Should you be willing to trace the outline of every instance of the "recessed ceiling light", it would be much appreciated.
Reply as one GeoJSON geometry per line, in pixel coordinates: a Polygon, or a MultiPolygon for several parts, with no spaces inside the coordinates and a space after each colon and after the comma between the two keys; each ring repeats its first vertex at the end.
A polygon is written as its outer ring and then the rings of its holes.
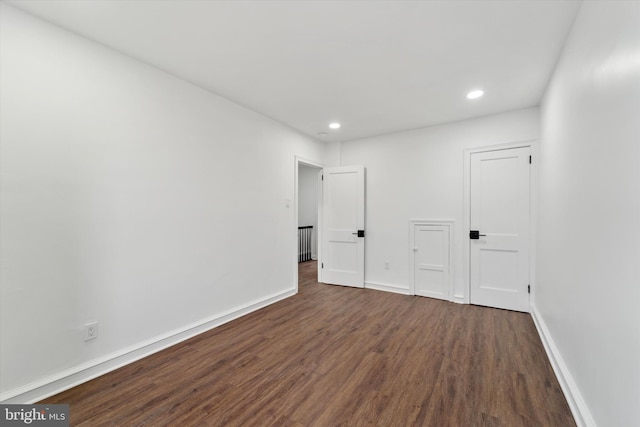
{"type": "Polygon", "coordinates": [[[336,122],[332,122],[334,123],[329,124],[329,127],[332,129],[337,129],[341,127],[341,124],[336,122]]]}
{"type": "Polygon", "coordinates": [[[476,99],[481,97],[484,95],[484,91],[482,90],[474,90],[470,92],[465,96],[469,99],[476,99]]]}
{"type": "Polygon", "coordinates": [[[318,136],[323,137],[325,137],[329,135],[328,133],[324,132],[318,132],[318,136]]]}

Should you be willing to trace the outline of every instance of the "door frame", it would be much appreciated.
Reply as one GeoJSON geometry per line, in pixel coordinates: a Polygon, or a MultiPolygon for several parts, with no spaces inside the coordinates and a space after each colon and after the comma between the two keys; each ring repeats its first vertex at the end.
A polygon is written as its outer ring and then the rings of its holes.
{"type": "MultiPolygon", "coordinates": [[[[323,164],[295,155],[294,158],[294,195],[293,206],[294,210],[292,231],[293,253],[292,259],[293,263],[293,272],[294,288],[297,294],[299,289],[298,258],[298,247],[297,243],[298,239],[297,235],[298,231],[298,222],[299,218],[298,214],[299,188],[299,166],[302,165],[317,168],[319,172],[323,170],[324,166],[323,164]]],[[[320,241],[321,229],[321,214],[322,208],[321,204],[322,196],[322,189],[318,180],[317,192],[318,202],[318,216],[317,245],[318,259],[320,259],[320,255],[321,245],[320,241]]],[[[318,278],[320,278],[320,269],[318,269],[318,278]]]]}
{"type": "Polygon", "coordinates": [[[463,303],[470,304],[470,243],[469,238],[471,215],[471,154],[504,150],[508,149],[529,147],[533,162],[530,167],[529,210],[529,265],[531,290],[530,295],[530,304],[533,308],[535,297],[535,250],[537,214],[537,170],[536,166],[538,139],[530,139],[521,141],[470,148],[464,150],[463,203],[463,233],[462,237],[463,243],[463,278],[464,282],[463,293],[454,295],[454,301],[463,303]]]}

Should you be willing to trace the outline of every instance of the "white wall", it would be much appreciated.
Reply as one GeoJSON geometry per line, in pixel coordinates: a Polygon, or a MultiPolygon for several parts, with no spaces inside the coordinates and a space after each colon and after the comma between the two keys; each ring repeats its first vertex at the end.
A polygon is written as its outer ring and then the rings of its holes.
{"type": "Polygon", "coordinates": [[[365,281],[369,287],[407,292],[410,288],[409,255],[409,219],[455,219],[454,263],[456,295],[459,300],[465,296],[463,272],[463,208],[463,170],[464,150],[468,148],[538,139],[539,119],[538,110],[533,108],[416,130],[342,143],[341,158],[342,165],[361,164],[366,167],[366,212],[365,281]],[[385,261],[389,261],[389,270],[385,269],[385,261]]]}
{"type": "Polygon", "coordinates": [[[325,152],[325,165],[329,167],[332,166],[341,166],[341,150],[342,144],[339,140],[335,142],[327,142],[325,152]]]}
{"type": "MultiPolygon", "coordinates": [[[[294,210],[285,203],[294,199],[294,156],[322,162],[325,146],[268,119],[167,74],[1,4],[1,16],[1,221],[0,391],[3,400],[18,395],[17,401],[34,399],[53,389],[28,392],[69,376],[114,357],[125,364],[128,352],[139,357],[135,350],[152,348],[154,343],[234,312],[294,292],[295,240],[294,210]],[[83,339],[83,323],[92,319],[99,321],[99,339],[85,343],[83,339]]],[[[74,381],[97,372],[75,375],[74,381]]]]}
{"type": "Polygon", "coordinates": [[[321,169],[299,164],[298,187],[298,226],[304,226],[313,225],[311,248],[312,248],[311,255],[313,259],[317,259],[317,240],[318,218],[318,174],[321,169]]]}
{"type": "Polygon", "coordinates": [[[577,406],[582,408],[585,425],[614,426],[637,426],[640,419],[640,95],[640,2],[587,1],[583,3],[541,107],[541,129],[537,271],[534,313],[542,324],[569,385],[573,385],[577,406]]]}

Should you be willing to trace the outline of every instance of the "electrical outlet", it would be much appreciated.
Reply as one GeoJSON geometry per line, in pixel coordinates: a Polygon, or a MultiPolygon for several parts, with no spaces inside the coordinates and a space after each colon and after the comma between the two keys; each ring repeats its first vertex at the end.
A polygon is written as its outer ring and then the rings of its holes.
{"type": "Polygon", "coordinates": [[[94,339],[98,337],[98,322],[96,321],[90,321],[92,322],[87,322],[85,325],[85,341],[88,341],[94,339]]]}
{"type": "Polygon", "coordinates": [[[385,269],[388,270],[390,269],[390,263],[389,261],[385,261],[385,269]]]}

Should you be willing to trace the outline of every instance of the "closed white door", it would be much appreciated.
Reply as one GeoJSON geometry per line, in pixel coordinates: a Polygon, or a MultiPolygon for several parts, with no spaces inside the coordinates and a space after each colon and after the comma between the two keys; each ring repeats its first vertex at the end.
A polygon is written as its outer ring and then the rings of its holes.
{"type": "Polygon", "coordinates": [[[365,187],[364,166],[347,166],[343,167],[326,168],[323,170],[322,227],[320,270],[320,281],[324,283],[358,287],[364,287],[364,234],[365,204],[364,193],[365,187]]]}
{"type": "Polygon", "coordinates": [[[471,154],[470,169],[470,197],[470,302],[474,304],[526,312],[530,311],[529,294],[529,243],[530,215],[529,211],[530,173],[529,147],[525,147],[476,153],[471,154]]]}
{"type": "Polygon", "coordinates": [[[450,271],[449,227],[442,225],[425,225],[415,224],[413,231],[413,244],[414,242],[413,255],[414,259],[413,264],[414,294],[417,295],[441,299],[449,300],[449,293],[450,283],[449,279],[450,271]]]}

